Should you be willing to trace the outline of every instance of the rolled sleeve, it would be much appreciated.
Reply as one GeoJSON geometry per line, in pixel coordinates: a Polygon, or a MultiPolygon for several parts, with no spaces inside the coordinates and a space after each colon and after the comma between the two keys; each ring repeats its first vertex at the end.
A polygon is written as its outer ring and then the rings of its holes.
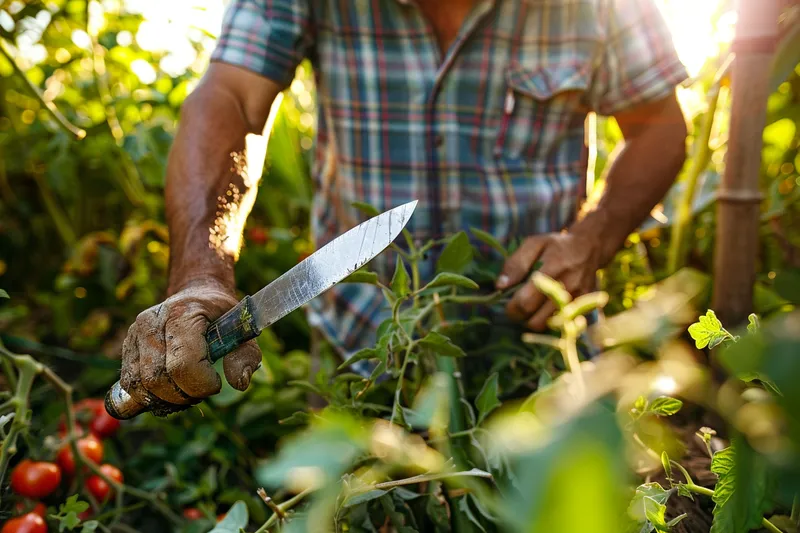
{"type": "Polygon", "coordinates": [[[665,19],[654,0],[608,0],[606,4],[607,10],[605,14],[605,44],[597,62],[590,98],[593,109],[600,115],[610,115],[646,102],[658,100],[674,92],[675,88],[689,76],[675,49],[672,36],[665,19]]]}
{"type": "Polygon", "coordinates": [[[291,83],[298,65],[306,57],[313,42],[310,12],[307,0],[234,0],[226,11],[219,38],[210,60],[242,67],[271,79],[283,87],[291,83]]]}

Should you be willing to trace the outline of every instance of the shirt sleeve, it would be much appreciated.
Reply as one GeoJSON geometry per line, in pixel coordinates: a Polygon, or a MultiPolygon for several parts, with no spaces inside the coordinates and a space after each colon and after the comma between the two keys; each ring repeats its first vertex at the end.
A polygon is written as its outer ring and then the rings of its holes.
{"type": "Polygon", "coordinates": [[[308,4],[309,0],[234,0],[226,10],[219,38],[211,56],[211,60],[241,67],[266,77],[285,87],[294,79],[296,68],[307,55],[313,43],[311,18],[308,4]]]}
{"type": "Polygon", "coordinates": [[[654,0],[606,0],[606,12],[600,14],[605,28],[605,41],[593,74],[593,82],[590,91],[590,104],[599,115],[611,115],[639,104],[664,98],[673,92],[677,86],[687,78],[688,74],[675,49],[672,36],[665,19],[654,0]]]}

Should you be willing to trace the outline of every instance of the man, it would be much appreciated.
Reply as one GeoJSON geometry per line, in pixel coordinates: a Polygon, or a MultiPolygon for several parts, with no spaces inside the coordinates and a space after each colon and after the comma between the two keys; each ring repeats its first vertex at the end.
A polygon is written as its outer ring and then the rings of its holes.
{"type": "MultiPolygon", "coordinates": [[[[211,66],[194,92],[187,98],[167,169],[166,202],[171,241],[169,299],[137,316],[123,347],[122,385],[136,400],[166,412],[184,408],[220,391],[221,380],[206,357],[203,334],[208,324],[236,303],[233,270],[242,228],[256,187],[230,158],[243,151],[247,133],[261,133],[275,96],[291,82],[299,61],[310,57],[316,71],[320,110],[314,177],[313,233],[319,247],[360,221],[352,202],[363,201],[382,211],[417,198],[420,202],[407,228],[420,243],[475,226],[502,240],[528,235],[496,280],[499,289],[522,281],[538,259],[545,273],[563,282],[574,296],[593,290],[597,270],[605,265],[668,190],[684,162],[686,129],[674,87],[687,76],[654,0],[235,0],[228,10],[211,66]],[[577,221],[585,179],[583,120],[590,111],[615,117],[625,137],[625,147],[613,163],[600,204],[577,221]]],[[[310,320],[343,355],[371,342],[385,311],[380,291],[365,285],[339,285],[311,303],[310,320]]],[[[543,330],[555,307],[529,283],[508,303],[508,317],[534,330],[543,330]]],[[[224,375],[232,386],[244,391],[262,356],[252,340],[224,359],[224,375]]],[[[392,274],[384,256],[370,265],[384,277],[392,274]]],[[[436,256],[422,264],[422,277],[431,277],[436,256]]]]}

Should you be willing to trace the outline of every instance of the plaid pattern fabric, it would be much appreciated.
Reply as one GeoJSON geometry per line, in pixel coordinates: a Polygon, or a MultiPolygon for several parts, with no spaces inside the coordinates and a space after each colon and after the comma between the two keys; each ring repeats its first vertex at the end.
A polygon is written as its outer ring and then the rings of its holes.
{"type": "MultiPolygon", "coordinates": [[[[418,243],[476,226],[504,242],[513,237],[561,230],[574,220],[585,191],[584,120],[589,111],[607,115],[668,95],[688,76],[674,49],[670,33],[654,0],[478,0],[450,49],[442,53],[427,21],[412,0],[234,0],[228,9],[213,59],[245,68],[288,86],[300,61],[310,57],[315,69],[320,106],[313,172],[316,191],[311,227],[319,247],[364,219],[351,204],[364,201],[382,211],[415,199],[420,201],[408,227],[418,243]]],[[[338,285],[309,304],[310,319],[345,356],[373,342],[376,328],[389,314],[380,291],[370,285],[338,285]]],[[[385,253],[369,265],[387,281],[393,272],[392,254],[385,253]]],[[[433,276],[436,256],[431,255],[420,270],[424,280],[433,276]]]]}

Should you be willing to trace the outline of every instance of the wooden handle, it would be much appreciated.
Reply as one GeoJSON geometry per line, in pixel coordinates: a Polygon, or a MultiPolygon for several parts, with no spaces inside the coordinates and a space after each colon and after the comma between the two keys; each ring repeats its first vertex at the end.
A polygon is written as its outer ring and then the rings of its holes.
{"type": "MultiPolygon", "coordinates": [[[[244,343],[258,336],[261,332],[256,323],[254,315],[250,296],[246,296],[234,307],[210,325],[205,334],[208,349],[206,354],[212,363],[218,361],[244,343]]],[[[105,397],[105,409],[113,417],[120,420],[130,419],[142,413],[150,410],[149,406],[140,404],[123,389],[118,380],[107,393],[105,397]]]]}

